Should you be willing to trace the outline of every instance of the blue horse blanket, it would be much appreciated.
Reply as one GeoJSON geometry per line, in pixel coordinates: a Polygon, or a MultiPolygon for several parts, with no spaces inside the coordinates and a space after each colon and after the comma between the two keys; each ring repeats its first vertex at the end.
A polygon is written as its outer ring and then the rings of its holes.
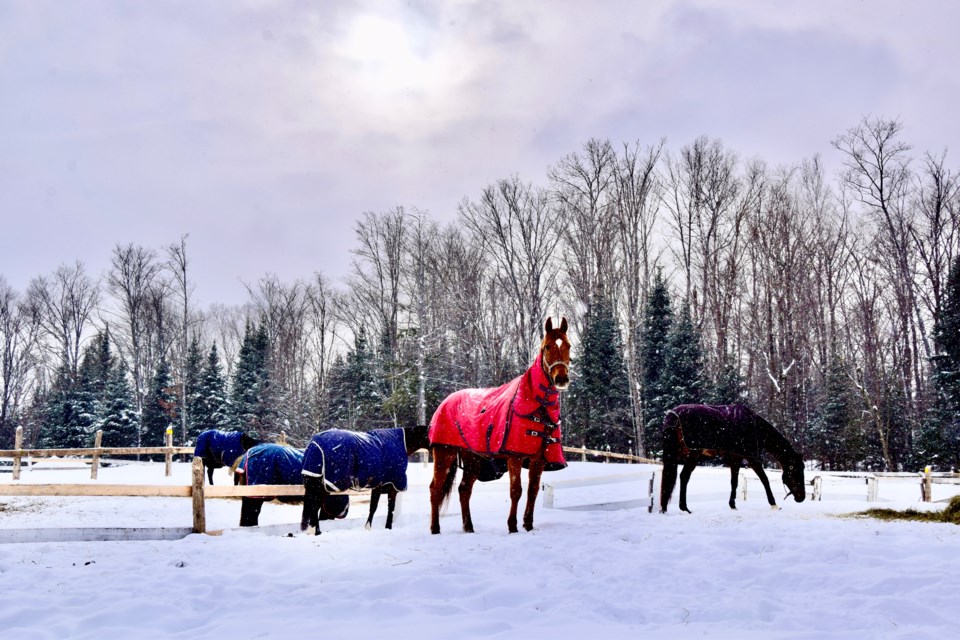
{"type": "Polygon", "coordinates": [[[243,474],[244,480],[243,484],[252,485],[276,484],[291,485],[299,485],[303,483],[302,474],[304,455],[303,451],[289,446],[269,443],[257,445],[246,451],[236,469],[236,473],[243,474]]]}
{"type": "Polygon", "coordinates": [[[369,489],[391,484],[399,491],[405,491],[407,487],[406,471],[408,459],[403,428],[392,428],[360,432],[332,429],[316,434],[311,440],[304,453],[303,474],[322,478],[327,489],[332,492],[369,489]]]}
{"type": "Polygon", "coordinates": [[[218,430],[205,430],[198,435],[193,456],[203,458],[212,468],[219,468],[225,466],[231,466],[244,452],[241,442],[243,432],[229,432],[218,430]]]}

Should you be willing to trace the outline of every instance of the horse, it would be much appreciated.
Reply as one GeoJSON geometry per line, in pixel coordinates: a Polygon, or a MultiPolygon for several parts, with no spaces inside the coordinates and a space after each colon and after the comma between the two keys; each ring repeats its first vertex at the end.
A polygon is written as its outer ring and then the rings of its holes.
{"type": "MultiPolygon", "coordinates": [[[[285,445],[266,443],[257,445],[247,450],[237,462],[234,477],[234,485],[301,485],[304,451],[285,445]]],[[[241,527],[258,526],[258,519],[264,501],[272,498],[265,496],[243,496],[242,501],[240,523],[241,527]]],[[[321,519],[344,518],[347,514],[349,503],[347,496],[334,496],[335,500],[329,501],[321,519]]],[[[277,498],[282,502],[295,503],[302,501],[298,496],[281,496],[277,498]]]]}
{"type": "Polygon", "coordinates": [[[194,457],[200,457],[203,461],[210,484],[214,485],[213,476],[214,470],[223,467],[232,467],[237,459],[246,451],[261,442],[239,431],[226,431],[211,429],[202,432],[197,436],[194,457]]]}
{"type": "Polygon", "coordinates": [[[663,424],[663,474],[661,486],[660,513],[665,513],[676,482],[678,464],[684,464],[680,476],[680,509],[689,513],[686,500],[687,484],[694,469],[702,460],[719,456],[731,470],[731,491],[728,505],[736,510],[735,496],[738,484],[739,471],[744,460],[760,479],[771,507],[778,508],[760,459],[765,451],[775,458],[782,468],[782,480],[788,491],[785,497],[792,495],[797,503],[805,500],[804,468],[803,459],[782,434],[763,418],[744,405],[718,405],[687,404],[677,406],[667,412],[663,424]]]}
{"type": "Polygon", "coordinates": [[[500,387],[485,389],[462,389],[451,394],[443,400],[432,417],[429,434],[434,454],[433,477],[430,486],[432,534],[440,534],[439,512],[441,505],[449,499],[455,479],[458,463],[463,468],[463,477],[458,488],[464,532],[472,533],[474,529],[469,506],[473,486],[477,480],[486,481],[502,476],[505,466],[509,476],[511,507],[507,521],[509,533],[516,533],[518,503],[522,495],[521,468],[528,466],[528,495],[523,520],[524,530],[532,531],[534,510],[542,472],[562,469],[566,466],[561,445],[560,393],[569,386],[570,344],[567,338],[567,321],[563,317],[558,328],[553,328],[552,319],[548,317],[539,350],[531,366],[519,377],[500,387]]]}
{"type": "Polygon", "coordinates": [[[407,489],[406,471],[409,456],[419,449],[429,448],[426,425],[402,428],[377,429],[366,432],[358,432],[339,429],[329,429],[314,435],[305,451],[302,470],[305,492],[301,525],[301,531],[313,526],[315,535],[320,535],[318,513],[329,509],[330,500],[349,499],[347,495],[330,495],[345,491],[371,490],[370,511],[364,527],[370,530],[381,495],[385,493],[388,498],[387,529],[392,529],[397,493],[407,489]]]}

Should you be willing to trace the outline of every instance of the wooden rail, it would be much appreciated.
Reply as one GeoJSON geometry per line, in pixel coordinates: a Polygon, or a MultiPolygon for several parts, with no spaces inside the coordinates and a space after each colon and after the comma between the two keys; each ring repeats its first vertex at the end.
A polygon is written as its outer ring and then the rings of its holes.
{"type": "Polygon", "coordinates": [[[95,446],[91,448],[26,449],[22,448],[23,433],[21,427],[17,427],[15,438],[15,448],[10,450],[0,450],[0,457],[8,457],[13,458],[12,480],[19,480],[21,472],[21,462],[23,457],[49,457],[68,456],[91,457],[91,479],[97,479],[101,456],[120,455],[134,456],[141,455],[165,455],[165,474],[168,478],[172,473],[172,459],[174,455],[182,454],[193,455],[194,447],[172,447],[173,430],[168,428],[165,435],[167,446],[159,447],[101,447],[102,431],[98,430],[95,435],[95,446]]]}
{"type": "Polygon", "coordinates": [[[603,457],[607,463],[612,459],[623,460],[641,464],[661,464],[663,462],[630,454],[625,454],[607,451],[587,449],[586,447],[573,447],[565,446],[561,448],[566,453],[581,455],[581,461],[586,461],[588,455],[598,457],[603,457]]]}

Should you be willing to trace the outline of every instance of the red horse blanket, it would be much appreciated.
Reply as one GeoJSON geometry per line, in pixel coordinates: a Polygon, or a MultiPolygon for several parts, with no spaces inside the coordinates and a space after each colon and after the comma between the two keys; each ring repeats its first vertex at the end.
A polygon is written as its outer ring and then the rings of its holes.
{"type": "Polygon", "coordinates": [[[531,456],[545,449],[546,470],[557,470],[566,467],[561,442],[559,392],[542,370],[540,355],[523,375],[497,388],[465,389],[452,393],[440,405],[434,414],[429,429],[430,444],[441,444],[463,448],[482,455],[505,456],[531,456]]]}

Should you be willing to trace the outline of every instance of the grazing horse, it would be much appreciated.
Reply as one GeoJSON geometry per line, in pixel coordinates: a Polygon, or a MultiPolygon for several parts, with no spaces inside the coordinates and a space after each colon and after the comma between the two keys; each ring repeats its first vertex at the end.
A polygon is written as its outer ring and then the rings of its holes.
{"type": "Polygon", "coordinates": [[[430,486],[431,508],[431,534],[440,533],[439,513],[441,505],[449,498],[455,479],[458,462],[465,472],[458,488],[464,531],[471,534],[474,530],[469,505],[474,483],[501,477],[504,459],[509,473],[511,506],[507,522],[510,534],[517,532],[517,511],[522,492],[520,473],[523,466],[529,465],[527,501],[523,519],[524,530],[532,531],[534,509],[542,472],[565,468],[561,443],[559,394],[569,386],[570,345],[567,338],[567,320],[562,318],[559,328],[554,328],[550,318],[545,322],[545,333],[535,360],[525,373],[507,384],[491,389],[465,389],[452,393],[439,406],[432,419],[429,433],[434,453],[433,479],[430,486]]]}
{"type": "Polygon", "coordinates": [[[212,429],[201,432],[197,437],[194,453],[194,457],[200,457],[207,471],[209,482],[213,486],[213,476],[214,470],[223,467],[232,467],[238,458],[247,450],[261,442],[239,431],[224,431],[212,429]]]}
{"type": "MultiPolygon", "coordinates": [[[[245,452],[238,462],[234,477],[235,485],[301,485],[304,451],[285,445],[267,443],[256,445],[245,452]]],[[[244,496],[242,500],[240,527],[257,526],[263,502],[272,498],[265,496],[250,497],[244,496]]],[[[345,518],[350,503],[346,496],[334,496],[328,505],[329,511],[324,513],[322,519],[345,518]]],[[[302,501],[298,496],[279,496],[278,500],[295,503],[302,501]]]]}
{"type": "Polygon", "coordinates": [[[426,425],[417,427],[378,429],[365,432],[358,432],[339,429],[329,429],[313,436],[304,454],[302,471],[305,490],[301,531],[313,526],[315,535],[320,535],[318,513],[329,510],[329,502],[350,498],[346,495],[330,495],[338,492],[371,490],[370,512],[365,527],[370,529],[381,494],[387,493],[388,499],[387,529],[392,529],[397,493],[407,489],[406,471],[409,456],[420,449],[429,448],[426,425]]]}
{"type": "Polygon", "coordinates": [[[663,426],[663,474],[661,488],[661,513],[665,513],[676,482],[678,464],[684,464],[680,476],[680,509],[689,513],[686,500],[687,484],[694,469],[701,461],[713,457],[721,457],[731,471],[730,509],[736,509],[735,496],[737,490],[739,471],[744,459],[761,480],[770,506],[777,509],[775,500],[761,462],[762,454],[766,452],[773,456],[783,469],[782,480],[788,491],[787,496],[793,495],[797,503],[805,499],[803,459],[780,432],[764,419],[744,405],[711,405],[689,404],[677,406],[667,412],[663,426]]]}

